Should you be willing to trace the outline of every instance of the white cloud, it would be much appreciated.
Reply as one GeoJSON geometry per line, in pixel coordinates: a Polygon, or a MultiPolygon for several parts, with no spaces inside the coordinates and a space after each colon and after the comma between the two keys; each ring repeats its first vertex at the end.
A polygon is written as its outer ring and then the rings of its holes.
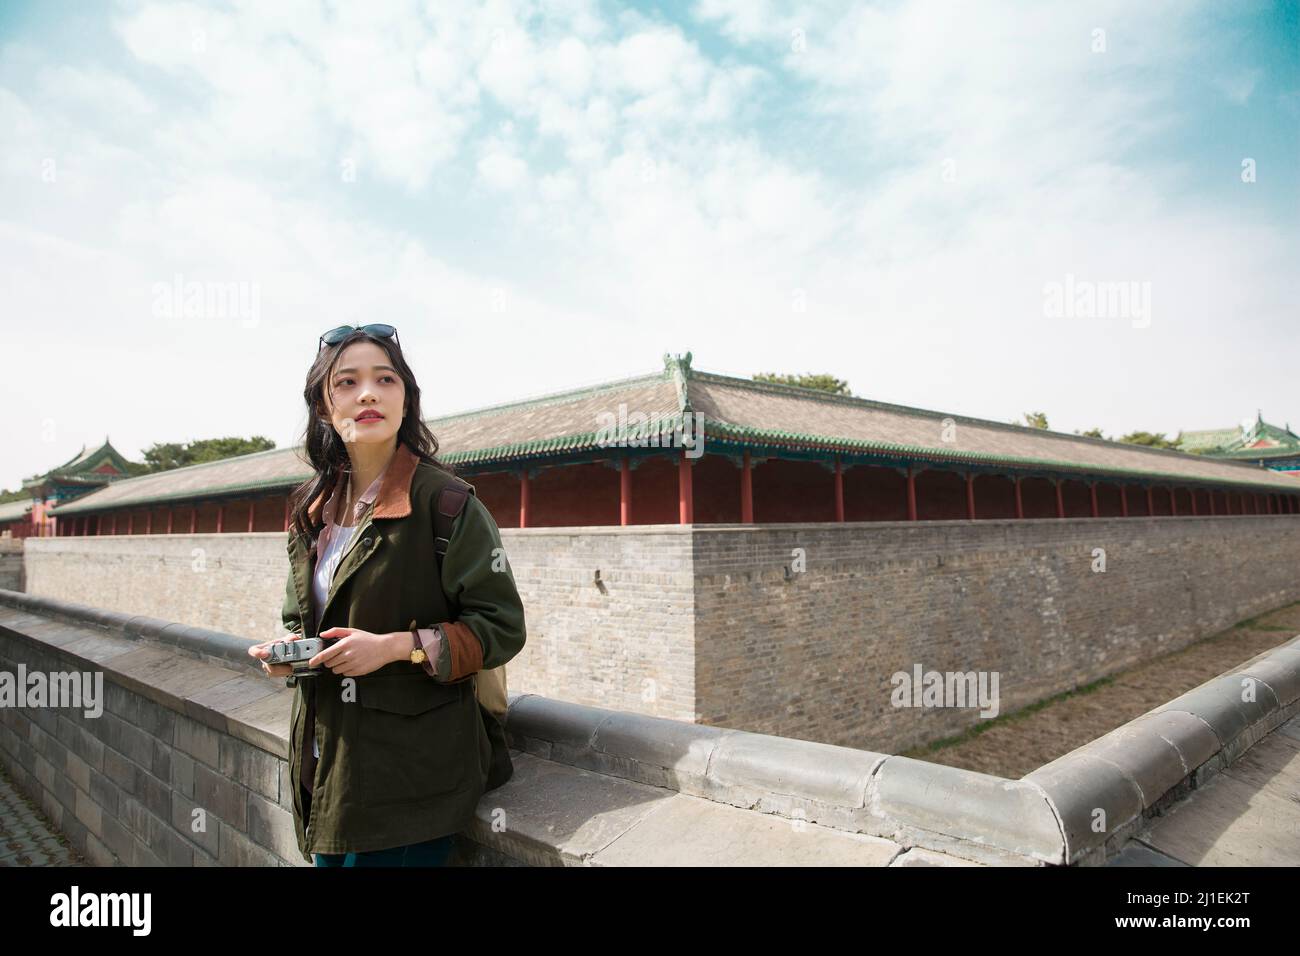
{"type": "MultiPolygon", "coordinates": [[[[1190,164],[1158,146],[1190,122],[1178,86],[1207,44],[1181,5],[954,6],[914,0],[888,7],[702,1],[693,12],[714,34],[709,43],[661,17],[584,3],[268,5],[241,0],[231,8],[143,4],[114,18],[130,71],[7,46],[0,88],[0,184],[11,198],[0,221],[0,275],[16,314],[41,314],[82,350],[68,360],[73,379],[98,383],[92,357],[132,335],[171,358],[155,379],[115,383],[114,401],[139,404],[148,393],[168,394],[200,432],[236,432],[272,390],[297,413],[300,368],[283,364],[330,323],[384,316],[432,363],[449,335],[470,364],[442,371],[439,387],[461,407],[572,384],[575,353],[612,375],[646,369],[664,351],[695,350],[697,366],[744,374],[778,365],[835,372],[867,395],[1006,418],[1031,404],[1052,409],[1053,421],[1120,428],[1216,425],[1228,402],[1223,391],[1186,389],[1186,374],[1209,354],[1230,369],[1262,329],[1281,328],[1297,291],[1287,255],[1296,239],[1237,207],[1207,203],[1190,164]],[[150,286],[180,273],[198,280],[258,282],[265,314],[259,335],[162,323],[148,311],[150,286]],[[1154,317],[1146,332],[1112,322],[1054,322],[1043,318],[1042,287],[1069,272],[1086,279],[1151,281],[1154,317]],[[1178,405],[1181,423],[1143,418],[1159,400],[1178,405]],[[1108,52],[1090,52],[1091,28],[1107,24],[1108,52]],[[340,161],[355,163],[356,183],[340,189],[340,161]],[[58,183],[40,182],[44,159],[57,160],[58,183]],[[240,365],[243,392],[215,370],[240,365]],[[717,53],[718,34],[741,46],[717,53]]],[[[1259,102],[1260,75],[1243,69],[1209,79],[1233,100],[1259,102]]],[[[110,431],[152,442],[161,425],[112,423],[110,431]]],[[[110,402],[85,424],[97,434],[116,407],[110,402]]]]}

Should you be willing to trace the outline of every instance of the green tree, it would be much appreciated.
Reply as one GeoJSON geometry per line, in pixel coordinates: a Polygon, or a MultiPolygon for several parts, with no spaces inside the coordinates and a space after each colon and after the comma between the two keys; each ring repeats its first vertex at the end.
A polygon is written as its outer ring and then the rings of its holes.
{"type": "Polygon", "coordinates": [[[198,440],[184,444],[172,443],[156,443],[143,452],[144,464],[131,463],[135,474],[148,474],[192,465],[221,460],[276,448],[274,441],[262,436],[255,436],[251,438],[231,437],[198,440]]]}
{"type": "Polygon", "coordinates": [[[1170,441],[1164,434],[1141,431],[1135,431],[1119,438],[1119,442],[1158,448],[1172,448],[1176,447],[1174,442],[1170,441]]]}
{"type": "Polygon", "coordinates": [[[1044,412],[1030,412],[1024,413],[1024,424],[1028,427],[1045,430],[1049,429],[1048,418],[1044,412]]]}
{"type": "Polygon", "coordinates": [[[825,391],[829,393],[853,397],[849,389],[846,381],[840,380],[828,374],[789,375],[774,373],[760,373],[752,376],[753,380],[777,384],[782,384],[825,391]]]}
{"type": "Polygon", "coordinates": [[[1100,428],[1094,428],[1081,431],[1076,430],[1076,434],[1087,437],[1110,440],[1103,433],[1100,428]]]}

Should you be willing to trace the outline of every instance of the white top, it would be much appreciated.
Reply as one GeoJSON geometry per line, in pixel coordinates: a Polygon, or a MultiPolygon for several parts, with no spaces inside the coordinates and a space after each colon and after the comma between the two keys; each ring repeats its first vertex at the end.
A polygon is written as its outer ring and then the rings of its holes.
{"type": "MultiPolygon", "coordinates": [[[[317,628],[319,628],[319,617],[328,596],[330,585],[343,555],[359,527],[360,521],[350,527],[345,527],[332,523],[325,551],[319,554],[313,579],[313,587],[317,620],[317,628]]],[[[313,733],[313,750],[315,758],[319,758],[318,741],[313,733]]]]}

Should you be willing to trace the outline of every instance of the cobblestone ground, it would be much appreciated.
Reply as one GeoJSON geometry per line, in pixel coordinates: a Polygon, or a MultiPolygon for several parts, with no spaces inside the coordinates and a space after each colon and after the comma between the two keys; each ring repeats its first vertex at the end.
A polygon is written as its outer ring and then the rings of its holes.
{"type": "Polygon", "coordinates": [[[14,785],[0,765],[0,867],[25,866],[88,866],[89,864],[68,845],[66,839],[51,824],[39,807],[33,804],[14,785]]]}
{"type": "Polygon", "coordinates": [[[904,755],[932,762],[1015,779],[1095,739],[1265,651],[1291,640],[1300,632],[1300,602],[1271,611],[1182,649],[1113,675],[1110,682],[1092,690],[1053,700],[1035,710],[1028,710],[990,722],[983,731],[954,742],[937,742],[937,749],[917,748],[904,755]]]}

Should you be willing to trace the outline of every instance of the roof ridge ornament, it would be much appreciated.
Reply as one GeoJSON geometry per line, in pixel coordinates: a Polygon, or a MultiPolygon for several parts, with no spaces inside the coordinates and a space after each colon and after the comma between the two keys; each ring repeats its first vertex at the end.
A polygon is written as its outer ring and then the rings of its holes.
{"type": "Polygon", "coordinates": [[[677,390],[678,406],[679,413],[684,413],[692,410],[687,382],[691,374],[692,353],[689,351],[682,355],[673,356],[668,353],[664,353],[665,375],[671,375],[677,390]]]}

